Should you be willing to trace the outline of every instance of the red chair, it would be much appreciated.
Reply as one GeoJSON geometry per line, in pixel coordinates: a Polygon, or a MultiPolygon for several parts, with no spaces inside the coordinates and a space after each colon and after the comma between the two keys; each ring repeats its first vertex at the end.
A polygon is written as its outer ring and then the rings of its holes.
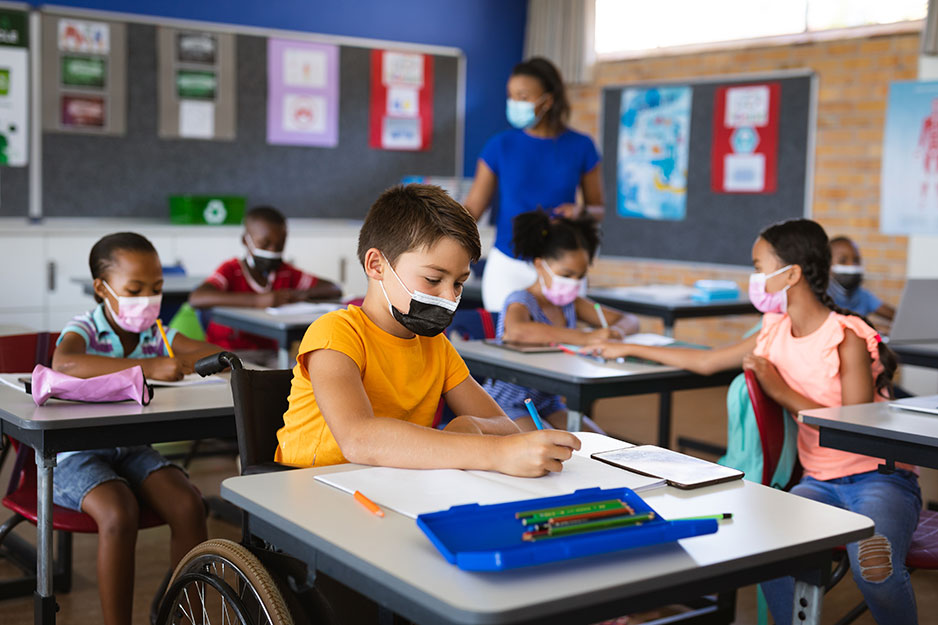
{"type": "MultiPolygon", "coordinates": [[[[779,459],[784,441],[784,412],[781,406],[773,399],[766,395],[759,384],[754,372],[747,370],[744,375],[758,426],[763,454],[763,473],[762,482],[765,486],[770,483],[779,459]]],[[[938,569],[938,512],[925,509],[920,512],[919,523],[913,535],[905,564],[910,571],[917,569],[934,570],[938,569]]],[[[849,559],[843,554],[827,586],[828,590],[843,578],[849,568],[849,559]]],[[[862,601],[836,624],[846,625],[854,621],[867,610],[866,604],[862,601]]],[[[794,475],[790,486],[797,482],[794,475]]],[[[801,472],[798,465],[797,473],[801,472]]]]}
{"type": "MultiPolygon", "coordinates": [[[[10,482],[1,504],[14,514],[0,526],[0,545],[5,541],[6,551],[27,575],[21,578],[0,582],[0,599],[29,595],[35,590],[35,554],[27,543],[10,532],[24,520],[37,524],[37,474],[33,449],[8,438],[8,445],[4,446],[4,456],[9,448],[16,452],[10,482]]],[[[71,588],[72,556],[72,533],[97,533],[97,524],[88,514],[53,505],[53,530],[58,532],[57,558],[54,564],[53,586],[56,592],[67,593],[71,588]]],[[[36,364],[50,365],[58,333],[37,333],[0,337],[0,373],[30,372],[36,364]]],[[[139,527],[142,529],[161,525],[165,522],[151,509],[141,506],[139,527]]]]}

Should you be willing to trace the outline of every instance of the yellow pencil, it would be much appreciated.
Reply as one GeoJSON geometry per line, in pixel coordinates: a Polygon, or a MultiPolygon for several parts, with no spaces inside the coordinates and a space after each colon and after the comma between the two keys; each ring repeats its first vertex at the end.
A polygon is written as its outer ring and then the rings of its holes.
{"type": "Polygon", "coordinates": [[[167,353],[170,358],[175,358],[173,351],[169,342],[163,326],[160,319],[157,319],[156,322],[166,349],[167,353]]]}

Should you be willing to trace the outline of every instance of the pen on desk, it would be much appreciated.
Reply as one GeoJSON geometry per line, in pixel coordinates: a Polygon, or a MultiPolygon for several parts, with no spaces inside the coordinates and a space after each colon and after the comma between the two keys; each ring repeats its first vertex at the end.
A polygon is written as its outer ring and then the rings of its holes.
{"type": "Polygon", "coordinates": [[[160,319],[157,318],[156,322],[164,344],[166,349],[167,355],[171,358],[175,358],[172,348],[169,341],[168,341],[166,333],[160,319]]]}
{"type": "Polygon", "coordinates": [[[538,430],[543,430],[543,424],[537,410],[532,401],[531,398],[527,398],[524,400],[524,404],[528,411],[535,425],[538,430]]]}
{"type": "Polygon", "coordinates": [[[675,519],[670,519],[670,521],[680,521],[703,520],[710,520],[708,519],[723,520],[732,519],[733,516],[732,513],[723,513],[721,514],[709,515],[679,518],[675,519]]]}
{"type": "Polygon", "coordinates": [[[384,517],[384,511],[359,491],[356,490],[353,495],[354,499],[360,503],[373,514],[379,517],[384,517]]]}
{"type": "Polygon", "coordinates": [[[558,344],[555,346],[563,352],[568,354],[582,357],[602,363],[606,363],[606,359],[601,356],[594,354],[578,352],[574,350],[570,349],[563,345],[558,344]]]}
{"type": "Polygon", "coordinates": [[[603,329],[607,329],[609,326],[601,306],[598,302],[593,304],[596,311],[603,329]]]}

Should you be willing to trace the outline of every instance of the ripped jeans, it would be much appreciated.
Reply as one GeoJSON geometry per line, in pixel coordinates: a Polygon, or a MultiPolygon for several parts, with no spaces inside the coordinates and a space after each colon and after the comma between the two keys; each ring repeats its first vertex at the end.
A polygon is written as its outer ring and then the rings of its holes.
{"type": "MultiPolygon", "coordinates": [[[[922,502],[917,476],[909,471],[899,470],[892,474],[884,474],[874,471],[826,481],[806,477],[790,491],[795,494],[867,516],[875,522],[875,536],[848,544],[846,548],[853,576],[876,622],[880,625],[914,625],[918,622],[914,594],[909,575],[904,563],[913,533],[917,525],[922,502]]],[[[792,622],[794,578],[786,577],[765,582],[761,586],[770,610],[776,623],[786,625],[792,622]]],[[[793,522],[810,522],[796,519],[793,522]]]]}

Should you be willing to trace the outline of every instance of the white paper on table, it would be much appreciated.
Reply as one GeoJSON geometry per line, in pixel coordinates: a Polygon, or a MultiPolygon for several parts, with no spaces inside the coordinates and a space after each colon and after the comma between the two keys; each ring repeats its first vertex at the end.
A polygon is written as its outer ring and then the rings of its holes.
{"type": "Polygon", "coordinates": [[[21,392],[26,393],[25,385],[18,379],[24,377],[29,378],[32,374],[28,372],[26,373],[12,373],[0,374],[0,384],[2,384],[13,388],[21,392]]]}
{"type": "Polygon", "coordinates": [[[652,333],[635,333],[637,334],[628,335],[622,339],[622,343],[650,346],[666,346],[675,342],[674,338],[669,337],[652,333]]]}
{"type": "Polygon", "coordinates": [[[278,307],[269,307],[264,310],[273,315],[289,315],[312,314],[322,314],[343,308],[343,305],[332,302],[296,302],[285,304],[278,307]]]}
{"type": "Polygon", "coordinates": [[[155,387],[181,387],[208,384],[228,383],[226,379],[219,377],[211,376],[203,377],[196,373],[185,375],[182,380],[174,381],[168,381],[147,379],[147,383],[155,387]]]}
{"type": "Polygon", "coordinates": [[[638,492],[664,485],[664,480],[638,475],[589,458],[588,454],[630,447],[630,444],[612,440],[607,437],[596,438],[588,434],[578,433],[584,444],[564,465],[562,471],[538,478],[521,478],[488,471],[434,470],[419,470],[376,467],[316,476],[316,480],[351,494],[358,490],[379,505],[414,519],[424,513],[447,509],[453,506],[476,503],[484,505],[567,494],[586,488],[616,488],[627,487],[638,492]]]}
{"type": "Polygon", "coordinates": [[[179,100],[179,136],[186,138],[213,138],[215,134],[215,103],[210,101],[186,100],[179,100]]]}

